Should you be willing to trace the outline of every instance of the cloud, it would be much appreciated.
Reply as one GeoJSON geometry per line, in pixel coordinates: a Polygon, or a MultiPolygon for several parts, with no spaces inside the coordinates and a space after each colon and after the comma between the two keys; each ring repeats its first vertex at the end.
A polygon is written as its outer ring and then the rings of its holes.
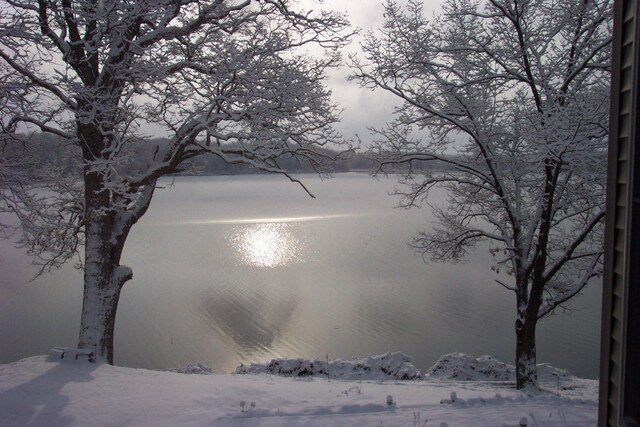
{"type": "MultiPolygon", "coordinates": [[[[361,87],[355,82],[348,82],[347,77],[350,73],[349,67],[345,66],[332,72],[328,84],[332,91],[333,100],[345,109],[341,117],[343,121],[335,127],[341,131],[346,138],[353,138],[357,133],[365,144],[371,139],[367,127],[381,127],[392,119],[393,108],[399,106],[399,102],[395,97],[379,90],[375,91],[361,87]]],[[[300,10],[331,10],[346,14],[352,26],[360,28],[362,32],[373,31],[383,23],[383,13],[384,9],[382,0],[304,0],[296,4],[300,10]]],[[[441,0],[425,0],[424,5],[425,14],[430,15],[439,11],[441,0]]],[[[343,53],[345,59],[349,53],[359,54],[360,37],[356,37],[343,53]]],[[[406,6],[407,0],[401,0],[397,2],[401,6],[406,6]]]]}

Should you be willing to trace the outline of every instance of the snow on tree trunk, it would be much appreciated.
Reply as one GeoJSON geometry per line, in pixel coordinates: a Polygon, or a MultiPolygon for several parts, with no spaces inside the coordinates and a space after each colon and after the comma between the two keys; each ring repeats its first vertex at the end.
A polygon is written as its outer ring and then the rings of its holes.
{"type": "Polygon", "coordinates": [[[113,216],[102,213],[96,208],[91,220],[88,224],[86,232],[85,253],[84,292],[80,332],[78,347],[95,351],[97,359],[103,359],[113,365],[113,346],[115,319],[121,289],[125,282],[131,279],[132,273],[130,268],[119,265],[120,256],[122,251],[122,244],[114,233],[114,228],[110,221],[113,216]]]}
{"type": "Polygon", "coordinates": [[[529,322],[522,322],[518,319],[516,322],[516,376],[517,389],[521,389],[530,386],[538,388],[538,384],[536,362],[536,343],[535,338],[537,321],[529,322]]]}
{"type": "MultiPolygon", "coordinates": [[[[125,227],[122,213],[112,209],[113,195],[105,189],[100,173],[88,172],[85,177],[85,188],[87,189],[85,197],[86,210],[84,289],[82,314],[78,347],[96,351],[96,359],[102,359],[113,365],[113,350],[115,319],[122,285],[132,278],[131,268],[119,265],[122,252],[131,224],[125,227]]],[[[149,203],[143,200],[142,204],[146,203],[145,210],[149,203]]]]}
{"type": "MultiPolygon", "coordinates": [[[[116,313],[122,285],[132,277],[131,270],[123,266],[111,266],[103,262],[97,261],[87,267],[85,274],[85,282],[83,304],[78,348],[88,349],[94,351],[98,360],[102,359],[111,364],[114,360],[114,333],[116,313]]],[[[90,256],[100,258],[99,254],[90,256]]]]}

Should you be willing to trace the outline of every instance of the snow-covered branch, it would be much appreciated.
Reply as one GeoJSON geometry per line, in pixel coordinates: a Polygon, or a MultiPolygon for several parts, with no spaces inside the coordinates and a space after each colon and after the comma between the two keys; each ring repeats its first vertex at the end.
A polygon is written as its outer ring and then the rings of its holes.
{"type": "MultiPolygon", "coordinates": [[[[584,270],[581,276],[576,280],[565,290],[559,293],[550,293],[550,297],[545,300],[538,313],[538,319],[541,319],[551,314],[556,308],[561,306],[580,293],[588,284],[592,278],[600,276],[601,272],[601,261],[603,254],[601,253],[597,253],[590,256],[591,261],[584,270]]],[[[552,288],[555,283],[550,283],[549,287],[552,288]]]]}
{"type": "Polygon", "coordinates": [[[302,11],[294,0],[141,0],[137,1],[93,0],[0,0],[0,124],[4,143],[15,144],[8,134],[33,129],[58,137],[56,156],[47,174],[42,172],[40,163],[29,167],[30,174],[19,174],[1,160],[0,173],[11,168],[11,180],[2,181],[0,209],[14,212],[22,222],[23,244],[46,268],[59,266],[85,245],[85,291],[79,347],[96,347],[100,356],[113,362],[113,326],[120,289],[133,273],[119,263],[129,231],[148,209],[159,178],[186,169],[201,156],[215,156],[234,165],[239,163],[271,173],[280,173],[297,182],[281,164],[291,160],[310,163],[320,172],[330,171],[328,149],[338,153],[351,147],[333,128],[341,111],[332,101],[326,85],[327,71],[340,65],[339,48],[349,43],[348,21],[336,12],[302,11]],[[311,45],[319,46],[320,55],[312,55],[311,45]],[[163,137],[154,140],[147,133],[163,137]]]}
{"type": "Polygon", "coordinates": [[[37,76],[35,72],[22,66],[12,58],[1,50],[0,51],[0,58],[5,61],[5,63],[27,79],[31,83],[48,91],[63,102],[71,109],[75,109],[77,106],[76,102],[70,97],[64,94],[56,84],[41,78],[37,76]]]}
{"type": "Polygon", "coordinates": [[[368,34],[362,44],[363,54],[352,56],[353,79],[363,87],[385,91],[402,103],[388,127],[374,130],[375,154],[381,171],[401,173],[403,187],[396,191],[405,207],[429,205],[438,223],[433,231],[420,233],[412,242],[417,251],[439,261],[462,259],[479,241],[490,241],[496,274],[506,264],[511,283],[498,278],[498,284],[516,293],[519,386],[533,382],[536,322],[579,293],[589,280],[600,273],[598,261],[601,247],[608,118],[608,89],[611,35],[611,2],[607,0],[553,2],[549,0],[518,0],[444,1],[441,15],[431,19],[425,17],[419,0],[410,0],[405,8],[390,0],[385,3],[385,19],[378,32],[368,34]],[[437,187],[445,189],[449,197],[445,206],[430,206],[430,193],[437,187]],[[583,277],[576,284],[570,278],[583,277]]]}

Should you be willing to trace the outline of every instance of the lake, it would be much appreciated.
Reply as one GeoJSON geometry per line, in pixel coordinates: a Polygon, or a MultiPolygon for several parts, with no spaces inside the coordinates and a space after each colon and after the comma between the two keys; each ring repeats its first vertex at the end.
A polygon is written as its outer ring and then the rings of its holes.
{"type": "MultiPolygon", "coordinates": [[[[457,351],[478,355],[487,354],[513,364],[515,341],[515,295],[496,284],[488,247],[480,245],[465,264],[426,263],[406,245],[415,232],[433,227],[428,208],[407,210],[394,208],[397,198],[388,195],[395,185],[395,178],[374,179],[365,174],[347,173],[324,181],[313,175],[299,176],[316,197],[312,199],[297,185],[280,176],[264,175],[205,177],[181,177],[163,180],[147,214],[133,229],[121,261],[133,269],[134,278],[123,287],[116,323],[115,364],[163,370],[202,362],[220,373],[232,371],[237,365],[283,357],[346,359],[391,351],[405,351],[419,368],[428,369],[440,355],[457,351]]],[[[0,241],[0,362],[4,363],[35,354],[45,354],[52,346],[75,346],[77,338],[82,298],[82,274],[70,265],[29,282],[36,271],[26,256],[7,241],[0,241]]],[[[573,310],[544,319],[538,328],[538,361],[551,363],[582,377],[597,378],[599,362],[601,283],[594,283],[571,303],[573,310]]],[[[442,192],[434,200],[444,200],[442,192]]]]}

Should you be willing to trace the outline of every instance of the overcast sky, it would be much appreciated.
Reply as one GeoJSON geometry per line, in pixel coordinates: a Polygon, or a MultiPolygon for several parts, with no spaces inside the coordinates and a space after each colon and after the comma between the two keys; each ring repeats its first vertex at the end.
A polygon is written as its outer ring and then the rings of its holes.
{"type": "MultiPolygon", "coordinates": [[[[382,125],[390,119],[394,100],[391,96],[378,91],[372,93],[370,90],[360,88],[356,82],[347,83],[346,78],[350,71],[345,67],[333,75],[330,82],[330,86],[333,91],[333,97],[345,110],[342,115],[342,122],[337,127],[346,138],[353,138],[356,132],[364,142],[369,140],[367,126],[376,125],[382,125]]],[[[346,13],[352,26],[361,28],[362,32],[376,29],[383,21],[383,0],[302,0],[303,8],[307,7],[315,9],[333,10],[346,13]]],[[[424,0],[425,14],[430,15],[438,11],[441,0],[424,0]]],[[[345,60],[349,52],[359,52],[359,41],[357,37],[344,52],[345,60]]],[[[401,5],[406,4],[406,0],[396,0],[401,5]]]]}

